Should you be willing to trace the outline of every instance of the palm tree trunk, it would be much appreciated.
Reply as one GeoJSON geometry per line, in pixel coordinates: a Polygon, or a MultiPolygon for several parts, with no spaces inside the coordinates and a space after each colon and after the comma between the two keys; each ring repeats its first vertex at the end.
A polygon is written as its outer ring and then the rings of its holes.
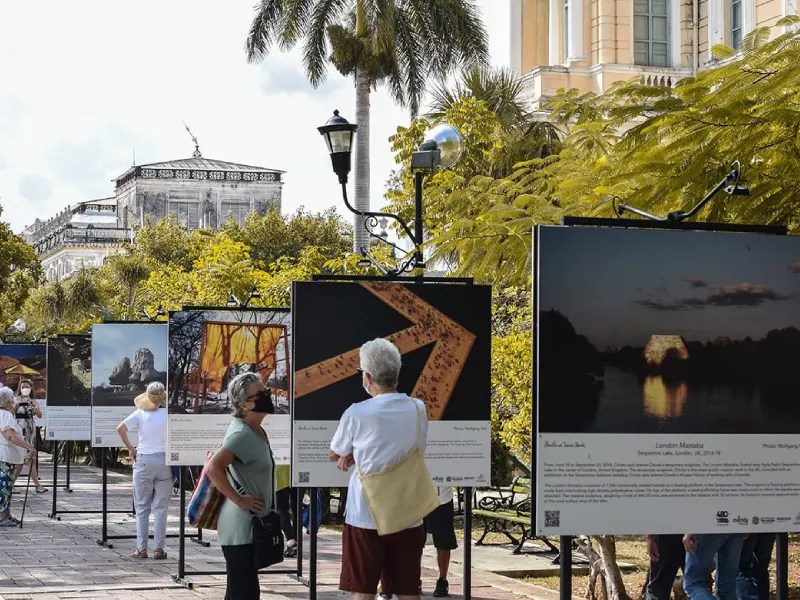
{"type": "MultiPolygon", "coordinates": [[[[369,77],[366,70],[358,70],[356,74],[356,121],[358,125],[358,131],[356,135],[355,174],[355,208],[364,211],[370,210],[370,162],[369,158],[370,136],[370,93],[371,89],[369,77]]],[[[364,227],[364,218],[354,214],[353,224],[354,234],[354,252],[360,253],[361,248],[369,249],[369,237],[364,227]]]]}

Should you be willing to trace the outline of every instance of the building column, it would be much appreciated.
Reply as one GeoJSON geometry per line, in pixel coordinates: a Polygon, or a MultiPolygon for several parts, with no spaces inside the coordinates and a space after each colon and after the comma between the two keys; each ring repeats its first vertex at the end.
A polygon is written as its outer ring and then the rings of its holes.
{"type": "Polygon", "coordinates": [[[522,0],[510,0],[509,21],[510,26],[509,49],[509,67],[518,74],[522,75],[522,48],[523,26],[522,0]]]}
{"type": "Polygon", "coordinates": [[[712,48],[714,45],[724,43],[725,37],[725,17],[723,0],[708,0],[708,52],[709,60],[712,59],[712,48]]]}
{"type": "Polygon", "coordinates": [[[756,25],[755,0],[751,1],[745,1],[742,3],[743,17],[743,37],[755,29],[756,25]]]}
{"type": "Polygon", "coordinates": [[[568,25],[568,35],[569,39],[568,58],[569,61],[579,61],[584,60],[584,4],[583,0],[569,0],[568,25]]]}
{"type": "Polygon", "coordinates": [[[549,48],[548,52],[550,65],[559,65],[563,62],[560,50],[561,46],[561,13],[562,0],[549,0],[549,37],[549,48]]]}
{"type": "Polygon", "coordinates": [[[600,0],[598,3],[598,62],[601,64],[613,64],[617,62],[616,51],[616,35],[615,37],[617,16],[616,11],[616,0],[600,0]]]}

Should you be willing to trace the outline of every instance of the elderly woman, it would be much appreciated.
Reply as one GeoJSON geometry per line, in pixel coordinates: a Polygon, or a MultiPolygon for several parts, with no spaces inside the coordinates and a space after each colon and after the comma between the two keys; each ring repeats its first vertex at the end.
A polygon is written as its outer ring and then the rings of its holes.
{"type": "Polygon", "coordinates": [[[10,500],[14,481],[18,466],[22,464],[25,458],[25,449],[31,455],[35,456],[36,452],[35,447],[23,438],[22,430],[14,417],[15,409],[14,391],[7,387],[1,387],[0,392],[0,441],[0,527],[11,527],[19,525],[19,521],[10,515],[10,500]]]}
{"type": "MultiPolygon", "coordinates": [[[[396,346],[387,340],[379,338],[366,343],[360,349],[362,385],[371,398],[351,405],[344,413],[331,443],[329,457],[340,470],[347,471],[356,463],[363,474],[378,473],[397,463],[417,445],[424,453],[427,437],[428,424],[424,402],[397,391],[398,379],[401,366],[401,355],[396,346]]],[[[339,589],[351,592],[354,600],[372,600],[382,575],[386,590],[391,590],[402,600],[418,599],[422,555],[426,534],[421,520],[396,533],[380,537],[357,472],[353,471],[349,483],[343,536],[342,567],[339,589]]]]}
{"type": "Polygon", "coordinates": [[[260,596],[258,573],[254,563],[254,549],[252,531],[252,514],[264,518],[274,502],[274,463],[267,434],[262,425],[265,415],[275,412],[270,394],[256,373],[239,374],[228,385],[228,395],[233,407],[233,419],[228,429],[221,448],[216,452],[206,467],[206,471],[213,484],[226,497],[218,517],[218,537],[226,562],[227,579],[226,600],[258,600],[260,596]]]}
{"type": "MultiPolygon", "coordinates": [[[[15,413],[16,420],[22,431],[22,435],[27,442],[35,446],[37,431],[34,417],[42,418],[43,414],[35,395],[32,381],[28,379],[21,379],[18,384],[16,396],[15,413]]],[[[29,464],[31,479],[34,483],[36,493],[45,493],[49,490],[41,485],[38,475],[38,454],[25,459],[29,464]]]]}
{"type": "Polygon", "coordinates": [[[167,410],[162,406],[166,397],[165,386],[159,382],[151,382],[145,391],[134,399],[136,410],[116,428],[134,463],[133,474],[134,496],[137,524],[137,550],[132,554],[133,558],[148,558],[149,524],[149,517],[152,510],[154,521],[154,560],[167,559],[167,554],[165,550],[167,515],[172,489],[172,472],[166,461],[167,410]],[[138,429],[138,444],[135,448],[131,443],[128,434],[131,429],[138,429]]]}

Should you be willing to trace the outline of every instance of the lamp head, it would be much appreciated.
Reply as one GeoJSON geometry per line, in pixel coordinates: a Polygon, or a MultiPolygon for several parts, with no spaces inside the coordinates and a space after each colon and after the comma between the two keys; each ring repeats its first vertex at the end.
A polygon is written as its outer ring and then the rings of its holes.
{"type": "Polygon", "coordinates": [[[339,115],[339,110],[334,110],[334,114],[325,125],[317,128],[325,140],[331,159],[333,169],[341,183],[346,183],[351,166],[351,151],[353,138],[358,126],[350,123],[339,115]]]}
{"type": "Polygon", "coordinates": [[[237,297],[232,293],[231,293],[226,303],[226,306],[230,308],[235,308],[239,307],[240,303],[237,297]]]}
{"type": "Polygon", "coordinates": [[[27,328],[27,324],[23,318],[19,318],[14,321],[14,323],[8,328],[6,333],[11,334],[17,334],[24,333],[27,328]]]}
{"type": "Polygon", "coordinates": [[[459,131],[451,125],[446,123],[440,123],[426,132],[425,136],[425,140],[420,147],[420,151],[433,150],[438,150],[440,153],[440,159],[438,165],[444,168],[448,168],[454,165],[460,157],[463,151],[463,137],[459,131]]]}

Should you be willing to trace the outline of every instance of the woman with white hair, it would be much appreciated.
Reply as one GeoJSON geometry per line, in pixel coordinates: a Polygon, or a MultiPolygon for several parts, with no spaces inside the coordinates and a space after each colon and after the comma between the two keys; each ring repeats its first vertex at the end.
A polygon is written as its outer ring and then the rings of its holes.
{"type": "Polygon", "coordinates": [[[24,439],[22,430],[15,418],[15,399],[13,391],[7,387],[1,387],[0,392],[0,474],[0,527],[13,527],[19,525],[19,521],[10,515],[10,500],[17,468],[23,463],[26,457],[25,450],[35,458],[36,452],[35,447],[24,439]]]}
{"type": "Polygon", "coordinates": [[[343,535],[342,563],[339,590],[351,592],[353,600],[367,600],[374,597],[381,578],[386,589],[396,594],[400,600],[414,600],[419,598],[421,559],[426,536],[422,520],[412,523],[405,529],[396,533],[381,536],[363,488],[360,476],[379,473],[398,463],[417,446],[424,454],[428,429],[426,408],[423,402],[397,390],[402,361],[398,348],[390,341],[380,338],[362,344],[360,350],[360,369],[363,388],[371,398],[352,405],[344,412],[331,442],[329,456],[340,470],[347,471],[355,464],[359,468],[350,475],[343,535]]]}
{"type": "Polygon", "coordinates": [[[149,526],[149,517],[152,510],[154,521],[154,559],[159,560],[168,558],[165,549],[167,515],[172,489],[172,471],[166,464],[167,409],[162,405],[167,396],[164,385],[159,382],[151,382],[145,391],[134,399],[136,410],[116,428],[134,463],[133,474],[134,496],[137,524],[137,550],[132,554],[132,558],[148,558],[149,526]],[[129,429],[138,429],[138,444],[135,448],[131,443],[128,434],[129,429]]]}
{"type": "Polygon", "coordinates": [[[255,560],[252,526],[253,515],[263,518],[269,512],[274,500],[274,462],[267,434],[262,425],[265,415],[275,413],[270,393],[256,373],[245,372],[232,379],[228,387],[228,396],[232,404],[234,418],[229,427],[221,447],[207,464],[206,471],[213,484],[225,497],[218,516],[218,538],[226,561],[227,581],[225,600],[259,600],[260,589],[255,560]]]}

